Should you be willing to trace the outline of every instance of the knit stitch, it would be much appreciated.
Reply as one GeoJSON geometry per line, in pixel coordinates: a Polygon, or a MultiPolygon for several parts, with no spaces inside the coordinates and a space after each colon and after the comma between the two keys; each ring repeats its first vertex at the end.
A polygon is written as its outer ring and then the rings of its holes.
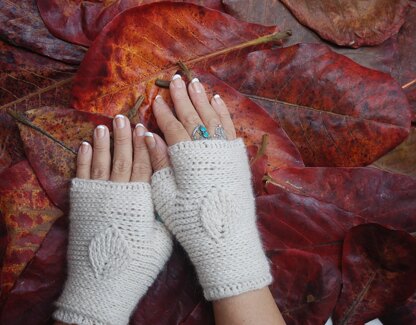
{"type": "Polygon", "coordinates": [[[209,301],[236,295],[248,291],[262,288],[270,284],[272,279],[267,258],[264,253],[256,224],[255,203],[251,183],[251,175],[244,143],[241,139],[231,141],[221,140],[191,141],[181,142],[172,146],[168,149],[173,168],[164,169],[155,173],[152,178],[152,193],[156,209],[167,227],[171,231],[186,250],[196,268],[205,296],[209,301]]]}
{"type": "Polygon", "coordinates": [[[171,237],[163,225],[154,218],[150,186],[146,183],[117,183],[105,181],[73,179],[71,190],[71,204],[69,240],[67,257],[68,261],[68,276],[63,293],[56,304],[58,308],[54,315],[55,319],[71,324],[109,324],[120,325],[128,323],[131,312],[152,283],[171,254],[172,246],[171,237]]]}

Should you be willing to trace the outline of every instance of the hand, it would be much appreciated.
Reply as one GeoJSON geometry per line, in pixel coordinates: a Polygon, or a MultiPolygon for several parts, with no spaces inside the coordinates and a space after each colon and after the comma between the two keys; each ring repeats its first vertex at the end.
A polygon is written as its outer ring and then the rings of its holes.
{"type": "MultiPolygon", "coordinates": [[[[170,86],[170,92],[175,108],[176,117],[160,96],[153,103],[153,112],[169,146],[168,151],[172,165],[154,166],[158,171],[152,176],[153,197],[156,209],[167,227],[176,237],[185,249],[196,268],[205,296],[208,300],[217,300],[266,287],[272,280],[267,259],[264,254],[255,222],[255,207],[251,184],[251,176],[244,142],[240,139],[235,139],[236,133],[226,106],[219,96],[215,96],[209,101],[202,85],[196,78],[188,86],[189,96],[184,82],[180,77],[174,76],[170,86]],[[195,128],[202,124],[207,127],[211,140],[191,141],[195,128]],[[227,140],[217,140],[213,136],[220,125],[224,127],[227,140]]],[[[146,139],[152,157],[152,145],[162,151],[166,151],[166,147],[161,138],[146,139]]]]}
{"type": "Polygon", "coordinates": [[[68,250],[68,276],[63,293],[57,302],[58,309],[54,314],[54,318],[68,323],[87,324],[127,324],[131,313],[138,302],[153,282],[171,254],[172,246],[170,235],[162,224],[155,220],[149,180],[152,172],[149,154],[144,140],[147,130],[139,124],[132,133],[129,121],[125,116],[117,116],[114,120],[114,154],[111,160],[109,129],[104,126],[98,126],[94,132],[94,147],[85,142],[80,147],[77,162],[77,178],[72,181],[71,192],[70,232],[68,250]]]}

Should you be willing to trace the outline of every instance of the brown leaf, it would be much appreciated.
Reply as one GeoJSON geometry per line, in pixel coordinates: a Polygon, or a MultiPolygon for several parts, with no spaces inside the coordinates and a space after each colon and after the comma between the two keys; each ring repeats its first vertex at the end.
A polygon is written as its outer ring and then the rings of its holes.
{"type": "Polygon", "coordinates": [[[7,230],[8,243],[3,261],[1,273],[1,295],[3,300],[14,284],[20,274],[34,255],[42,242],[44,237],[54,221],[62,215],[62,211],[56,208],[48,198],[38,182],[36,176],[27,161],[22,161],[3,172],[0,178],[0,206],[7,230]]]}
{"type": "MultiPolygon", "coordinates": [[[[48,29],[56,36],[69,42],[89,46],[102,29],[118,14],[126,10],[137,6],[162,1],[160,0],[111,0],[103,2],[102,1],[66,0],[37,0],[39,11],[48,29]]],[[[174,2],[188,2],[197,4],[214,9],[222,10],[222,5],[220,0],[174,0],[174,2]]]]}
{"type": "Polygon", "coordinates": [[[404,21],[405,10],[408,5],[408,0],[373,0],[369,1],[349,0],[340,0],[335,2],[330,0],[282,0],[301,23],[313,29],[323,38],[335,43],[335,44],[357,48],[363,45],[375,45],[380,44],[398,32],[404,21]]]}
{"type": "Polygon", "coordinates": [[[394,149],[373,163],[372,166],[384,170],[395,173],[406,175],[411,177],[416,178],[416,128],[411,128],[411,132],[407,139],[394,149]]]}
{"type": "MultiPolygon", "coordinates": [[[[242,56],[253,47],[252,40],[277,32],[277,27],[268,27],[241,22],[221,12],[185,3],[160,2],[145,6],[141,6],[125,11],[107,24],[90,48],[75,78],[73,92],[73,106],[80,110],[103,113],[110,116],[120,113],[125,113],[133,107],[140,95],[146,95],[146,105],[159,91],[155,84],[156,79],[170,79],[179,68],[177,63],[181,61],[191,69],[197,66],[204,67],[211,61],[227,61],[238,55],[242,56]],[[249,47],[242,50],[242,46],[249,47]]],[[[265,42],[264,38],[254,42],[265,42]]]]}
{"type": "Polygon", "coordinates": [[[45,105],[68,105],[70,96],[70,89],[72,77],[77,68],[22,49],[14,47],[0,41],[0,146],[1,150],[0,159],[0,172],[13,164],[25,159],[22,145],[16,123],[13,120],[7,113],[8,110],[23,112],[27,110],[45,105]]]}
{"type": "Polygon", "coordinates": [[[9,0],[0,2],[0,37],[10,43],[57,60],[72,64],[79,64],[85,53],[85,49],[81,47],[63,41],[53,36],[49,33],[40,16],[36,4],[36,0],[9,0]]]}
{"type": "Polygon", "coordinates": [[[369,164],[402,142],[408,136],[410,125],[410,109],[406,98],[397,82],[388,75],[359,66],[352,61],[331,51],[328,47],[317,44],[300,44],[286,48],[253,52],[244,57],[238,57],[224,64],[215,65],[210,68],[214,74],[267,109],[287,133],[301,153],[305,164],[312,166],[360,166],[369,164]]]}

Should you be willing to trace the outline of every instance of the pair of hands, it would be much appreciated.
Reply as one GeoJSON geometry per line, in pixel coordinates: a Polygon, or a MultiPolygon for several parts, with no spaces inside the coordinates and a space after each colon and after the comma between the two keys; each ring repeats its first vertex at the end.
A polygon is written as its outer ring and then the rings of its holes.
{"type": "Polygon", "coordinates": [[[190,141],[194,128],[201,124],[206,126],[209,133],[213,135],[217,126],[222,124],[228,141],[236,138],[235,129],[226,105],[219,95],[215,95],[210,101],[201,82],[196,78],[191,81],[187,87],[180,75],[175,75],[170,84],[170,93],[174,105],[176,116],[161,96],[157,96],[153,103],[153,111],[159,127],[164,135],[166,142],[156,134],[148,132],[142,124],[137,124],[132,132],[128,118],[122,115],[117,115],[113,121],[114,143],[114,153],[112,158],[110,151],[110,136],[108,127],[101,125],[94,130],[93,147],[87,142],[83,142],[80,147],[77,160],[77,178],[99,180],[109,180],[115,182],[149,182],[151,177],[152,173],[170,166],[167,147],[183,141],[190,141]]]}

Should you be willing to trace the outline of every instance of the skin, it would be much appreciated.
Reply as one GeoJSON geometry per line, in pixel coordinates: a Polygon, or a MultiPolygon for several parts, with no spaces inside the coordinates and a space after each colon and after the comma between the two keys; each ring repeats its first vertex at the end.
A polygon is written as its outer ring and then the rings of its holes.
{"type": "MultiPolygon", "coordinates": [[[[106,180],[117,182],[149,182],[153,172],[170,166],[167,147],[182,141],[190,141],[194,127],[202,123],[206,126],[210,134],[214,134],[215,127],[221,124],[225,131],[228,141],[237,138],[234,126],[225,103],[218,95],[209,100],[201,83],[195,79],[187,86],[180,76],[174,76],[170,86],[170,92],[176,115],[160,96],[156,97],[153,104],[153,111],[159,127],[164,135],[166,142],[160,137],[147,131],[143,125],[138,124],[132,132],[127,117],[118,115],[113,121],[114,145],[114,152],[111,156],[109,130],[104,126],[98,126],[94,131],[93,146],[85,142],[81,144],[77,158],[77,177],[85,179],[106,180]]],[[[280,325],[285,323],[268,287],[259,290],[251,291],[232,297],[214,301],[213,306],[216,325],[280,325]]],[[[58,322],[54,324],[64,324],[58,322]]]]}

